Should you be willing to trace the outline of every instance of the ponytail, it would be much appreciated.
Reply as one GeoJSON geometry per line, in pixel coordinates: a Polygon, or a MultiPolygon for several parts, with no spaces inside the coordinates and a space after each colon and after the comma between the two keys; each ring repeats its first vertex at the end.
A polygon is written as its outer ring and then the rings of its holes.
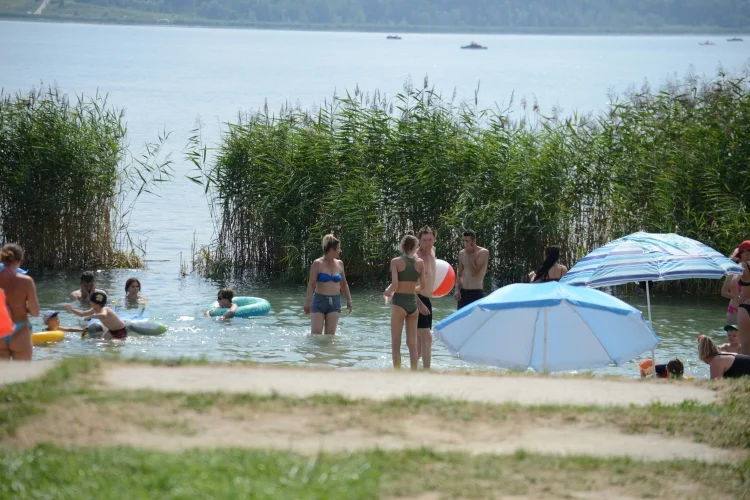
{"type": "Polygon", "coordinates": [[[23,260],[24,253],[22,248],[17,244],[12,243],[4,245],[0,251],[0,261],[5,265],[11,264],[15,262],[19,262],[23,260]]]}

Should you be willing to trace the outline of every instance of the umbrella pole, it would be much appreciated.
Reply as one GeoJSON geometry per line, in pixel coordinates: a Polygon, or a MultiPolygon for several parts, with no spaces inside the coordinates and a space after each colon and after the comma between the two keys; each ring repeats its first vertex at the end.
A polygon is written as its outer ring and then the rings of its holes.
{"type": "MultiPolygon", "coordinates": [[[[647,299],[648,317],[649,325],[653,329],[651,314],[650,293],[649,286],[649,282],[650,281],[646,280],[646,289],[647,299]]],[[[655,359],[655,348],[652,348],[651,354],[652,366],[656,366],[655,359]]]]}
{"type": "Polygon", "coordinates": [[[548,308],[544,307],[544,333],[543,356],[543,373],[547,373],[547,355],[548,333],[548,308]]]}

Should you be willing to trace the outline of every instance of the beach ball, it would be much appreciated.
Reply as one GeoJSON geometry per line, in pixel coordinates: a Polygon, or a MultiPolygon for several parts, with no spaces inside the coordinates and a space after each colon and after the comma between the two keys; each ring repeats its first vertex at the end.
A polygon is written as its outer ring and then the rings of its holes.
{"type": "Polygon", "coordinates": [[[450,293],[454,286],[456,281],[456,276],[454,270],[450,264],[443,260],[437,259],[436,262],[436,273],[433,292],[433,297],[442,297],[450,293]]]}

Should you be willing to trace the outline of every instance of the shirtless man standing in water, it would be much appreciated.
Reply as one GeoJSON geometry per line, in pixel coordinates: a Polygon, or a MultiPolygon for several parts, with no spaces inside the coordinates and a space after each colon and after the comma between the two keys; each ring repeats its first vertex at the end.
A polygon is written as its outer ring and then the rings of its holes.
{"type": "Polygon", "coordinates": [[[33,348],[28,315],[39,316],[39,305],[33,278],[17,272],[23,258],[23,250],[18,244],[6,244],[0,251],[0,259],[5,267],[0,272],[0,286],[6,295],[6,304],[15,325],[12,333],[0,339],[0,360],[10,360],[31,361],[33,348]]]}
{"type": "Polygon", "coordinates": [[[434,249],[434,244],[436,240],[436,231],[429,226],[425,226],[418,232],[419,247],[416,255],[424,261],[424,278],[425,286],[417,296],[418,300],[419,312],[417,328],[418,342],[418,352],[423,361],[423,369],[429,369],[431,365],[432,328],[432,306],[431,301],[436,273],[436,259],[434,249]]]}
{"type": "Polygon", "coordinates": [[[480,247],[476,244],[476,234],[470,229],[463,232],[463,242],[464,248],[459,253],[459,260],[455,297],[458,302],[457,308],[460,309],[467,305],[484,297],[483,291],[484,285],[484,280],[487,269],[489,257],[489,253],[486,248],[480,247]]]}

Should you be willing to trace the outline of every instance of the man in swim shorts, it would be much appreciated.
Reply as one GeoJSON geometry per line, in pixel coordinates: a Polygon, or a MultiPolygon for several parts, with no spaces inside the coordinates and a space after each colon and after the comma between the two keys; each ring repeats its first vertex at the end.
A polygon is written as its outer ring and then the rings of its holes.
{"type": "Polygon", "coordinates": [[[463,232],[463,242],[464,248],[459,252],[458,263],[459,261],[456,285],[455,297],[458,302],[457,308],[460,309],[484,297],[483,289],[484,287],[484,280],[488,265],[489,253],[487,249],[476,245],[476,235],[473,230],[469,229],[463,232]]]}
{"type": "Polygon", "coordinates": [[[418,232],[419,248],[417,252],[417,257],[421,258],[424,262],[424,274],[425,288],[421,290],[417,296],[419,309],[419,313],[417,326],[418,344],[417,342],[419,356],[422,358],[424,369],[429,369],[431,365],[432,328],[432,306],[431,301],[436,273],[436,259],[434,249],[434,244],[436,240],[436,231],[429,226],[425,226],[418,232]]]}
{"type": "Polygon", "coordinates": [[[80,279],[80,287],[71,293],[71,300],[81,302],[88,303],[90,296],[96,291],[105,292],[96,288],[93,272],[84,272],[80,279]]]}

